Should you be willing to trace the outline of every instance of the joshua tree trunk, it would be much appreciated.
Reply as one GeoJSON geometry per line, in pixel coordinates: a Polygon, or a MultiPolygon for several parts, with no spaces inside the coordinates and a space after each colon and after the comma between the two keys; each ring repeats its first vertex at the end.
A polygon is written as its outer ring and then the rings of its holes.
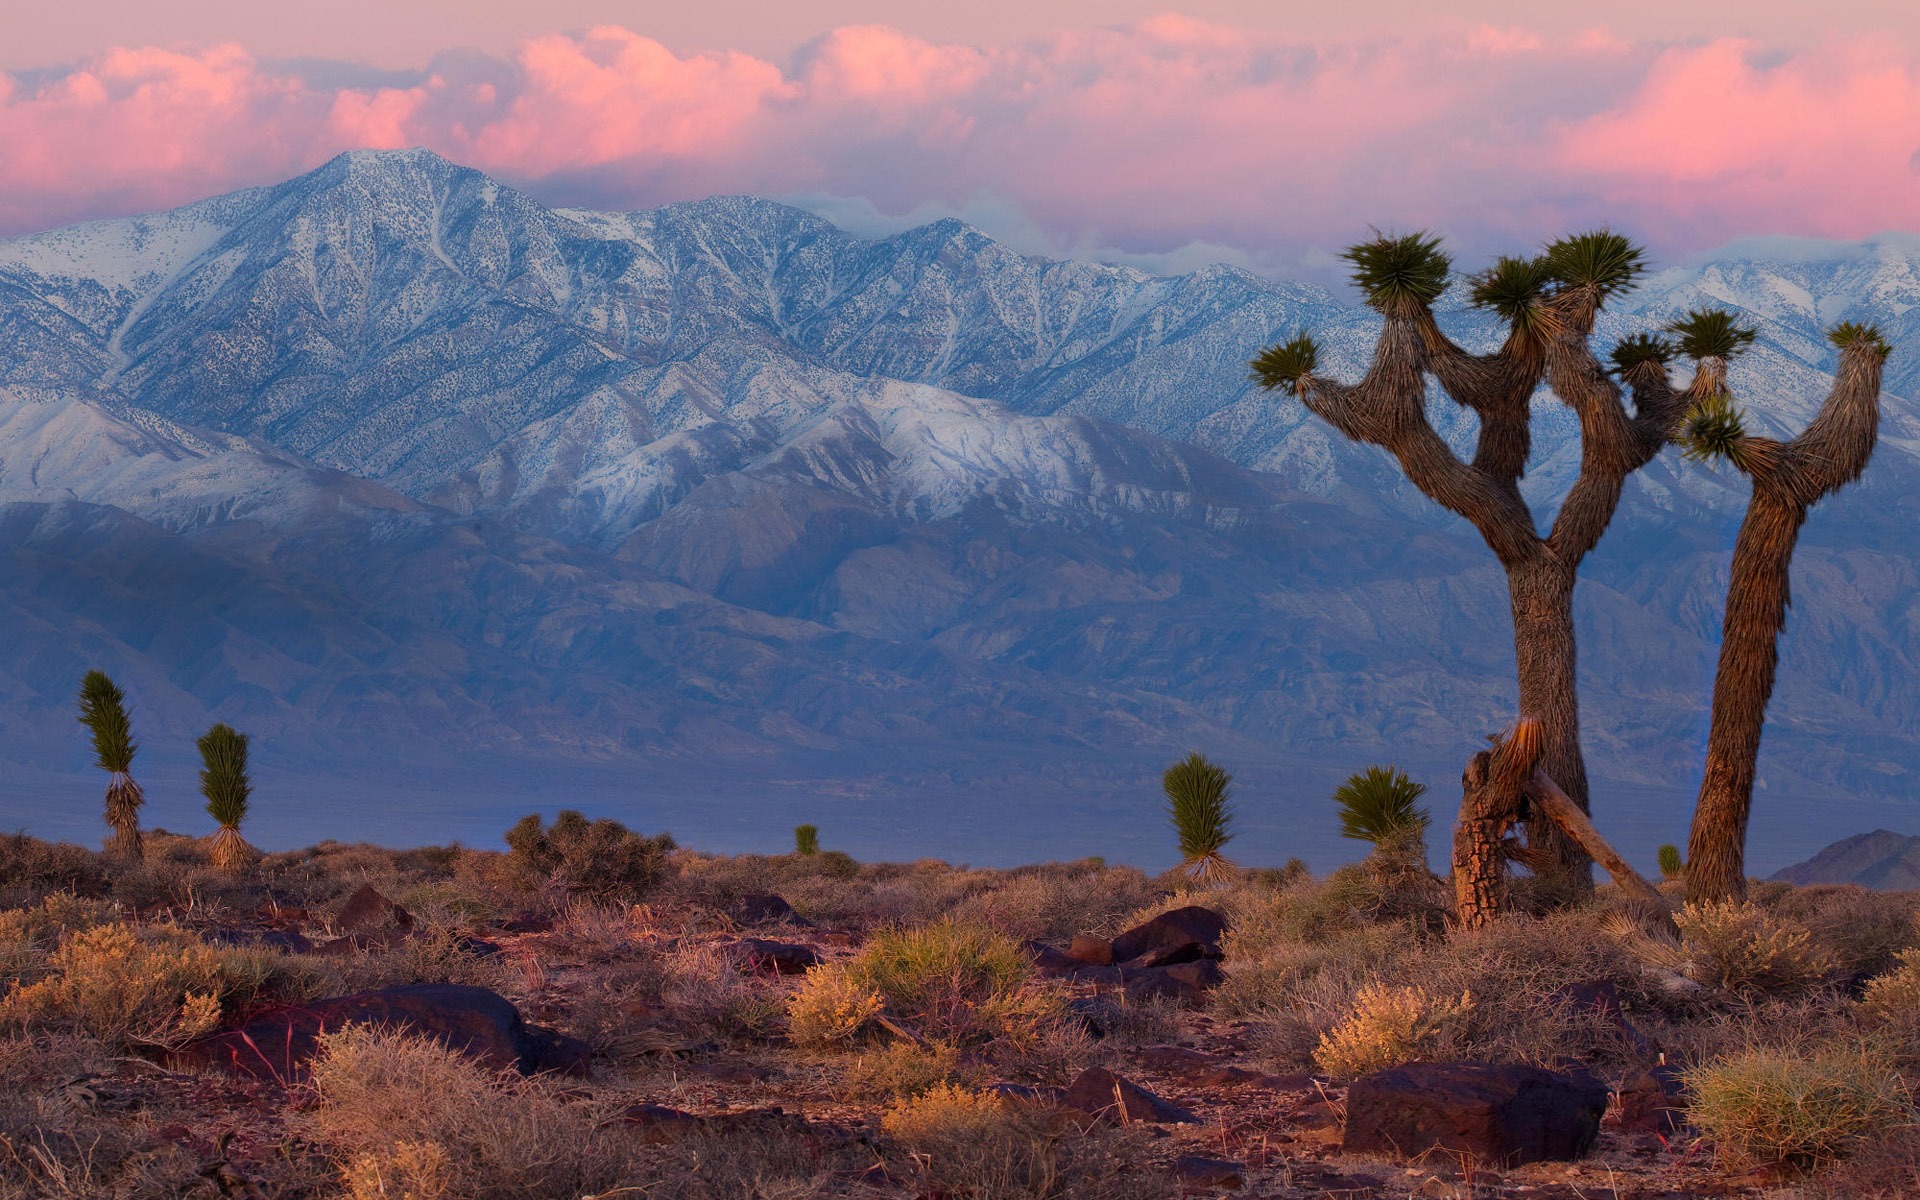
{"type": "MultiPolygon", "coordinates": [[[[1574,577],[1572,573],[1545,557],[1508,572],[1514,630],[1520,712],[1540,723],[1541,765],[1583,811],[1590,811],[1588,784],[1581,748],[1577,691],[1576,646],[1572,610],[1574,577]]],[[[1585,856],[1554,824],[1535,812],[1528,818],[1528,841],[1541,853],[1551,855],[1552,869],[1576,876],[1585,872],[1585,856]]]]}
{"type": "Polygon", "coordinates": [[[1702,453],[1724,455],[1752,478],[1753,492],[1733,555],[1704,772],[1690,834],[1686,878],[1689,902],[1743,899],[1746,893],[1744,851],[1764,720],[1777,675],[1778,643],[1790,603],[1789,568],[1795,546],[1812,504],[1860,476],[1876,443],[1881,370],[1888,348],[1875,331],[1849,325],[1834,331],[1843,354],[1834,389],[1813,422],[1798,438],[1784,444],[1743,434],[1736,415],[1722,428],[1720,441],[1697,443],[1702,453]]]}

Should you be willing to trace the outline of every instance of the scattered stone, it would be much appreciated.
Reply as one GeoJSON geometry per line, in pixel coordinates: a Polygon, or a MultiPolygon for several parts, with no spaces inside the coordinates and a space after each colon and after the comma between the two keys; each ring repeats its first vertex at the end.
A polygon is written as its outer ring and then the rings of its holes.
{"type": "Polygon", "coordinates": [[[1028,940],[1022,943],[1023,948],[1030,958],[1036,971],[1044,977],[1059,978],[1071,978],[1088,965],[1054,948],[1036,940],[1028,940]]]}
{"type": "Polygon", "coordinates": [[[812,928],[814,924],[798,914],[783,897],[773,894],[754,893],[741,896],[732,907],[732,916],[742,924],[786,923],[804,928],[812,928]]]}
{"type": "Polygon", "coordinates": [[[1679,1070],[1666,1066],[1656,1066],[1625,1082],[1619,1090],[1619,1125],[1624,1131],[1651,1133],[1667,1136],[1679,1131],[1686,1126],[1686,1095],[1679,1070]]]}
{"type": "Polygon", "coordinates": [[[1182,1006],[1199,1007],[1206,1002],[1208,992],[1220,984],[1224,977],[1217,963],[1209,958],[1197,961],[1137,970],[1129,968],[1124,971],[1124,986],[1129,1000],[1140,1001],[1162,998],[1171,999],[1182,1006]]]}
{"type": "Polygon", "coordinates": [[[1074,936],[1066,953],[1068,957],[1088,965],[1103,966],[1112,965],[1113,959],[1112,945],[1108,940],[1087,934],[1079,934],[1074,936]]]}
{"type": "Polygon", "coordinates": [[[652,1103],[640,1103],[629,1106],[620,1115],[621,1122],[642,1131],[642,1140],[651,1141],[664,1140],[663,1135],[672,1135],[698,1126],[703,1123],[700,1117],[679,1109],[652,1103]]]}
{"type": "Polygon", "coordinates": [[[1414,1063],[1374,1073],[1353,1082],[1348,1091],[1343,1152],[1381,1154],[1414,1160],[1436,1149],[1495,1166],[1547,1160],[1568,1160],[1584,1156],[1593,1146],[1609,1098],[1606,1086],[1590,1075],[1560,1073],[1537,1068],[1511,1065],[1414,1063]]]}
{"type": "Polygon", "coordinates": [[[411,930],[415,921],[409,912],[366,883],[350,895],[335,915],[332,926],[342,934],[372,931],[389,927],[396,927],[401,930],[411,930]]]}
{"type": "Polygon", "coordinates": [[[1116,937],[1112,943],[1113,962],[1124,964],[1156,950],[1169,949],[1193,943],[1212,948],[1217,958],[1219,939],[1228,926],[1225,918],[1216,911],[1198,906],[1187,906],[1164,913],[1116,937]]]}
{"type": "Polygon", "coordinates": [[[1144,1122],[1166,1124],[1199,1123],[1199,1118],[1186,1110],[1103,1068],[1089,1067],[1072,1081],[1060,1098],[1061,1105],[1113,1123],[1144,1122]]]}
{"type": "Polygon", "coordinates": [[[461,952],[476,958],[488,958],[497,956],[503,953],[503,948],[496,942],[469,935],[462,935],[455,939],[455,948],[461,952]]]}
{"type": "Polygon", "coordinates": [[[1102,1040],[1123,1019],[1123,1012],[1119,1005],[1102,995],[1074,996],[1066,1000],[1064,1007],[1067,1016],[1077,1021],[1090,1037],[1102,1040]]]}
{"type": "Polygon", "coordinates": [[[1174,1170],[1176,1177],[1185,1185],[1236,1190],[1244,1185],[1244,1164],[1196,1155],[1184,1155],[1175,1161],[1174,1170]]]}
{"type": "Polygon", "coordinates": [[[802,974],[823,961],[819,952],[812,946],[753,938],[741,938],[730,944],[730,949],[747,960],[755,969],[785,975],[802,974]]]}
{"type": "Polygon", "coordinates": [[[1223,1061],[1219,1056],[1177,1045],[1156,1045],[1141,1048],[1134,1056],[1142,1065],[1156,1069],[1172,1071],[1186,1071],[1220,1066],[1223,1061]]]}
{"type": "Polygon", "coordinates": [[[432,1039],[495,1067],[513,1067],[528,1075],[544,1071],[583,1073],[591,1052],[585,1043],[547,1028],[526,1024],[512,1002],[486,988],[447,984],[417,984],[352,994],[258,1013],[237,1027],[196,1040],[169,1056],[176,1067],[216,1067],[257,1078],[290,1081],[303,1076],[322,1032],[357,1022],[404,1029],[432,1039]]]}

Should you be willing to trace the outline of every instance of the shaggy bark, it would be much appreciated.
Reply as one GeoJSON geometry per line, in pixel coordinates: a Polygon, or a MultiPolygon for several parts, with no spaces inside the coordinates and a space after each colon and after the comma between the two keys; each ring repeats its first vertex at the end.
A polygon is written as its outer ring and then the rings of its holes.
{"type": "Polygon", "coordinates": [[[1844,347],[1835,386],[1819,413],[1800,436],[1787,443],[1742,436],[1728,457],[1752,479],[1753,492],[1734,550],[1714,692],[1706,764],[1690,833],[1686,877],[1688,902],[1739,900],[1746,895],[1744,850],[1764,721],[1777,675],[1778,643],[1790,602],[1789,569],[1796,542],[1812,504],[1860,476],[1876,444],[1884,347],[1863,338],[1844,347]]]}

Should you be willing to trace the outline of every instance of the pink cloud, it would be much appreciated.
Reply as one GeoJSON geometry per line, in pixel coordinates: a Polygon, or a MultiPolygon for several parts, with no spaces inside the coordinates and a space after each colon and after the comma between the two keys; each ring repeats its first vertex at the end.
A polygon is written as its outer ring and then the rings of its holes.
{"type": "Polygon", "coordinates": [[[622,27],[528,40],[509,61],[448,58],[403,87],[336,86],[317,69],[265,65],[239,47],[113,49],[63,74],[33,83],[0,74],[0,229],[16,231],[181,202],[220,190],[278,180],[348,148],[423,145],[564,202],[634,207],[725,191],[858,197],[887,213],[970,208],[989,195],[1057,244],[1157,252],[1204,240],[1267,262],[1342,244],[1369,224],[1438,227],[1477,249],[1520,247],[1572,224],[1611,220],[1674,252],[1740,233],[1784,232],[1852,236],[1920,222],[1920,56],[1907,49],[1833,43],[1768,57],[1737,40],[1663,49],[1590,33],[1563,37],[1492,27],[1416,36],[1313,42],[1163,16],[1131,27],[1066,33],[1027,45],[987,47],[935,43],[880,26],[846,26],[815,39],[786,68],[741,52],[683,54],[622,27]]]}

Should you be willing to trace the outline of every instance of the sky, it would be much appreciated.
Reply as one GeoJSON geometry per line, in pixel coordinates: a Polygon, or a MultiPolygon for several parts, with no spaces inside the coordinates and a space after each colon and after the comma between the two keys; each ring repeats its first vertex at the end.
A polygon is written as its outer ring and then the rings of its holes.
{"type": "Polygon", "coordinates": [[[730,191],[788,199],[870,234],[955,214],[1028,252],[1103,258],[1172,271],[1223,260],[1275,275],[1318,270],[1371,227],[1436,229],[1466,256],[1521,251],[1565,230],[1607,224],[1645,239],[1660,257],[1678,260],[1748,234],[1854,238],[1920,227],[1920,4],[1846,0],[1821,5],[1626,0],[1603,7],[1474,0],[1445,8],[1383,0],[1311,5],[1243,0],[1023,0],[934,5],[854,0],[639,3],[632,0],[341,0],[288,6],[236,0],[69,0],[10,15],[0,49],[0,235],[146,211],[297,175],[345,149],[424,146],[557,204],[629,210],[730,191]]]}

